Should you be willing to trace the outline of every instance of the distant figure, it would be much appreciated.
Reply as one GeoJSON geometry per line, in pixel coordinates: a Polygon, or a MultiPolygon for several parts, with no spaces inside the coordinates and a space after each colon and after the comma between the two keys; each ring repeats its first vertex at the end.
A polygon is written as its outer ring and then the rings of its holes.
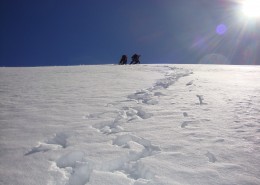
{"type": "Polygon", "coordinates": [[[119,63],[119,65],[126,65],[127,63],[127,56],[126,55],[122,55],[121,59],[119,63]]]}
{"type": "Polygon", "coordinates": [[[132,60],[130,64],[140,64],[140,63],[139,59],[141,55],[134,54],[132,57],[132,60]]]}

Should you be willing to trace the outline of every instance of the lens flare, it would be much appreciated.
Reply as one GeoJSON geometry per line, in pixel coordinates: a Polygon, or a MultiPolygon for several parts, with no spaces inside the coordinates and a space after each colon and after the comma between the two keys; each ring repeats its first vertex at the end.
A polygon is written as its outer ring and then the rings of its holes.
{"type": "Polygon", "coordinates": [[[260,0],[245,0],[242,4],[242,11],[244,14],[245,15],[250,18],[253,18],[260,17],[260,0]]]}
{"type": "Polygon", "coordinates": [[[201,64],[221,64],[223,65],[230,64],[230,62],[224,55],[216,53],[212,53],[210,54],[209,54],[203,57],[199,62],[201,64]]]}
{"type": "Polygon", "coordinates": [[[226,33],[227,29],[227,27],[223,24],[221,24],[217,26],[216,31],[217,34],[222,35],[226,33]]]}

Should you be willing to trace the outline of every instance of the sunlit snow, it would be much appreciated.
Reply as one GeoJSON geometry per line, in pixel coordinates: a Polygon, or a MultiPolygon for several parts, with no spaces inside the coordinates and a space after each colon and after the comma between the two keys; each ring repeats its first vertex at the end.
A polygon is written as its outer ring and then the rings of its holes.
{"type": "Polygon", "coordinates": [[[94,66],[19,68],[0,68],[0,170],[0,185],[7,185],[186,185],[260,185],[260,67],[252,66],[204,65],[130,65],[123,66],[110,65],[94,66]]]}

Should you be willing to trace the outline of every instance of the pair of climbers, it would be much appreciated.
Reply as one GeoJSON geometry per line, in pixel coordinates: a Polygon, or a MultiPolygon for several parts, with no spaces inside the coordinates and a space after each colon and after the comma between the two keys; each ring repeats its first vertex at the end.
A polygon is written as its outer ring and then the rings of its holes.
{"type": "MultiPolygon", "coordinates": [[[[131,60],[130,65],[133,64],[140,64],[140,60],[139,59],[141,55],[135,54],[131,57],[132,61],[131,60]]],[[[122,55],[121,60],[120,59],[119,65],[126,65],[127,63],[127,55],[122,55]]]]}

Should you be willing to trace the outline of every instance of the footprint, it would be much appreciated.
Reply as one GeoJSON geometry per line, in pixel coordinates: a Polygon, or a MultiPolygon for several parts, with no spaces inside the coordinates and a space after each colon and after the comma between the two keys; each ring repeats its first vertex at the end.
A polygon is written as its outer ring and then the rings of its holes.
{"type": "Polygon", "coordinates": [[[70,177],[68,183],[68,185],[84,185],[89,182],[89,179],[93,170],[93,168],[89,165],[86,163],[82,163],[84,164],[78,164],[74,170],[73,174],[70,177]]]}
{"type": "Polygon", "coordinates": [[[136,93],[128,95],[128,98],[132,100],[136,100],[137,102],[146,104],[151,105],[155,105],[159,103],[159,102],[160,101],[156,100],[157,96],[155,96],[148,90],[139,90],[141,91],[137,91],[136,93]]]}
{"type": "Polygon", "coordinates": [[[123,168],[124,169],[122,169],[127,176],[137,181],[137,183],[141,179],[146,180],[142,182],[147,182],[147,180],[150,180],[154,178],[155,174],[155,173],[151,171],[149,167],[140,160],[141,161],[137,161],[126,163],[123,168]]]}
{"type": "Polygon", "coordinates": [[[157,97],[164,96],[166,95],[160,92],[156,92],[155,91],[154,96],[159,96],[157,97]]]}
{"type": "Polygon", "coordinates": [[[112,134],[119,133],[124,131],[124,128],[118,125],[114,126],[106,126],[99,130],[104,134],[112,134]]]}
{"type": "Polygon", "coordinates": [[[39,152],[46,152],[50,150],[57,150],[63,148],[59,145],[56,145],[43,143],[39,142],[39,144],[31,149],[30,151],[23,155],[25,155],[25,156],[33,154],[39,152]]]}
{"type": "Polygon", "coordinates": [[[189,121],[185,121],[181,124],[181,128],[185,128],[187,125],[188,127],[189,121]]]}
{"type": "Polygon", "coordinates": [[[123,107],[123,110],[119,111],[116,112],[118,113],[114,115],[115,117],[113,121],[109,121],[97,123],[98,124],[93,125],[93,128],[95,128],[99,131],[104,134],[109,134],[118,133],[124,131],[124,129],[121,125],[125,123],[130,122],[136,120],[140,120],[147,119],[153,116],[153,114],[149,113],[148,113],[141,108],[143,107],[123,107]]]}
{"type": "Polygon", "coordinates": [[[154,99],[149,99],[151,100],[143,101],[143,103],[150,105],[156,105],[160,102],[159,101],[154,99]]]}
{"type": "Polygon", "coordinates": [[[135,172],[131,174],[134,179],[141,179],[139,178],[147,179],[151,179],[156,175],[149,169],[148,165],[147,167],[144,163],[141,162],[143,161],[139,161],[136,166],[137,167],[132,169],[133,172],[135,172]]]}
{"type": "Polygon", "coordinates": [[[67,146],[67,140],[69,136],[67,134],[63,133],[56,133],[54,137],[49,139],[45,142],[39,142],[39,144],[31,149],[30,151],[25,154],[25,156],[33,154],[39,152],[46,152],[50,150],[56,150],[64,148],[68,147],[67,146]]]}
{"type": "Polygon", "coordinates": [[[155,84],[153,88],[153,90],[162,89],[166,89],[170,86],[174,84],[179,78],[187,76],[193,73],[189,71],[185,71],[181,70],[181,71],[175,69],[164,76],[166,76],[166,78],[158,80],[155,84]]]}
{"type": "Polygon", "coordinates": [[[85,160],[84,159],[84,152],[80,151],[74,151],[69,153],[68,153],[60,157],[56,162],[57,167],[65,169],[71,169],[70,172],[71,174],[68,181],[67,185],[85,185],[89,180],[91,174],[93,170],[93,165],[92,163],[85,160]]]}
{"type": "Polygon", "coordinates": [[[113,140],[113,145],[122,146],[120,147],[130,148],[128,147],[132,145],[129,145],[130,142],[134,142],[138,144],[143,146],[145,150],[143,151],[143,155],[142,157],[151,155],[158,152],[158,151],[162,151],[161,150],[158,146],[152,145],[150,141],[136,136],[131,134],[126,134],[124,135],[117,136],[117,138],[113,140]]]}
{"type": "Polygon", "coordinates": [[[208,157],[209,161],[210,162],[215,163],[217,160],[215,156],[213,156],[215,155],[209,152],[208,151],[205,155],[208,157]]]}
{"type": "Polygon", "coordinates": [[[94,125],[93,124],[93,128],[97,129],[100,132],[104,134],[108,134],[117,133],[124,131],[124,128],[120,126],[120,123],[116,121],[111,121],[113,122],[104,122],[98,123],[94,125]]]}
{"type": "Polygon", "coordinates": [[[132,179],[136,181],[141,178],[147,180],[152,179],[155,175],[142,161],[143,158],[157,154],[157,153],[162,150],[157,146],[153,145],[150,141],[136,136],[131,134],[124,134],[126,135],[121,135],[116,137],[113,142],[113,145],[115,145],[119,146],[128,150],[128,152],[124,155],[116,159],[104,163],[101,169],[104,170],[112,172],[119,171],[124,173],[127,177],[132,179]]]}
{"type": "Polygon", "coordinates": [[[193,84],[193,80],[189,82],[185,85],[188,86],[189,86],[193,84]]]}
{"type": "Polygon", "coordinates": [[[203,99],[204,101],[203,95],[195,95],[197,96],[199,100],[199,104],[202,105],[203,103],[203,99]]]}
{"type": "Polygon", "coordinates": [[[63,133],[57,133],[53,138],[49,139],[48,140],[46,143],[49,144],[59,145],[63,147],[64,148],[68,147],[67,146],[67,140],[69,136],[67,134],[63,133]]]}
{"type": "Polygon", "coordinates": [[[73,169],[76,165],[76,162],[82,161],[84,157],[84,152],[80,151],[75,151],[68,153],[62,156],[56,161],[56,165],[60,168],[72,167],[73,169]]]}
{"type": "Polygon", "coordinates": [[[152,117],[154,115],[150,113],[148,113],[141,108],[143,107],[132,107],[134,108],[129,107],[125,107],[124,109],[126,113],[127,118],[127,122],[129,122],[133,120],[137,120],[148,119],[152,117]]]}
{"type": "Polygon", "coordinates": [[[154,115],[150,113],[146,113],[142,108],[143,107],[136,107],[134,108],[137,112],[137,116],[138,116],[143,119],[148,119],[152,117],[154,115]]]}
{"type": "Polygon", "coordinates": [[[184,112],[183,111],[183,115],[184,117],[188,117],[188,113],[184,112]]]}

